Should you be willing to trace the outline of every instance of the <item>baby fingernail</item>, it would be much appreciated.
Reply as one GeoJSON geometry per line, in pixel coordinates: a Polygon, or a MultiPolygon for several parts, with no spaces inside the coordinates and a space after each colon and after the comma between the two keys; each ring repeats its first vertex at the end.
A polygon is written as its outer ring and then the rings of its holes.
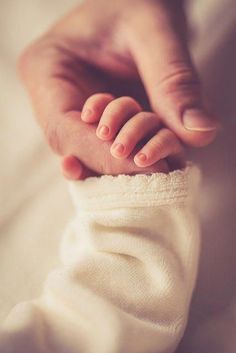
{"type": "Polygon", "coordinates": [[[143,153],[138,153],[136,156],[137,159],[138,157],[139,161],[143,162],[147,160],[147,156],[143,153]]]}
{"type": "Polygon", "coordinates": [[[92,110],[90,109],[86,109],[82,112],[81,116],[82,120],[86,121],[87,120],[91,117],[92,113],[92,110]]]}
{"type": "Polygon", "coordinates": [[[217,123],[206,113],[203,110],[199,109],[187,109],[183,116],[183,122],[184,126],[187,130],[194,131],[205,132],[212,131],[217,129],[217,123]]]}
{"type": "Polygon", "coordinates": [[[113,151],[118,154],[122,154],[123,153],[125,148],[123,144],[119,143],[117,143],[113,145],[112,148],[113,151]]]}
{"type": "Polygon", "coordinates": [[[103,125],[101,126],[100,126],[98,130],[98,134],[101,136],[107,136],[109,133],[109,128],[107,126],[103,125]]]}

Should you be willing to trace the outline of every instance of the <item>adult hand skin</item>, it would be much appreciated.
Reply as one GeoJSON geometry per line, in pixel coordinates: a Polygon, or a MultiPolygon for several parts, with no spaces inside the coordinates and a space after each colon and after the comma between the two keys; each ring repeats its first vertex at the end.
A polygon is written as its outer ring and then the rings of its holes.
{"type": "MultiPolygon", "coordinates": [[[[29,46],[22,55],[19,62],[20,73],[31,97],[36,114],[51,146],[55,152],[64,157],[62,164],[64,172],[69,178],[79,178],[84,164],[85,175],[100,174],[115,174],[141,171],[133,162],[131,157],[128,161],[115,160],[110,154],[109,150],[111,143],[95,140],[95,126],[85,124],[80,118],[80,113],[86,98],[97,92],[107,92],[119,96],[131,96],[138,100],[145,109],[155,111],[160,117],[165,125],[175,132],[182,142],[190,146],[199,147],[209,144],[215,137],[217,130],[217,122],[204,105],[200,84],[189,54],[186,37],[186,22],[181,0],[116,0],[112,1],[102,0],[86,0],[52,27],[48,32],[29,46]]],[[[150,171],[158,171],[155,165],[150,171]]]]}

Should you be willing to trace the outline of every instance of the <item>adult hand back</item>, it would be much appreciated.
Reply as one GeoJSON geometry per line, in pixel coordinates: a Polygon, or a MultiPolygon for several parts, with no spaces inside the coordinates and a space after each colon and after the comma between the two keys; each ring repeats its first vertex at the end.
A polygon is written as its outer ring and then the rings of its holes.
{"type": "MultiPolygon", "coordinates": [[[[117,0],[113,1],[99,0],[87,0],[58,22],[45,34],[29,46],[21,57],[19,66],[22,77],[31,97],[36,114],[54,151],[63,156],[73,155],[82,161],[90,169],[97,173],[112,173],[123,169],[122,162],[116,161],[110,172],[110,161],[104,154],[109,152],[110,144],[97,140],[94,147],[94,127],[87,125],[80,120],[80,113],[86,98],[97,92],[108,92],[117,96],[126,95],[136,98],[145,109],[155,111],[166,125],[174,131],[183,143],[197,147],[210,143],[216,135],[217,124],[212,115],[207,112],[203,102],[201,87],[189,54],[186,37],[186,23],[181,1],[165,0],[117,0]]],[[[65,170],[68,163],[63,163],[65,170]]]]}

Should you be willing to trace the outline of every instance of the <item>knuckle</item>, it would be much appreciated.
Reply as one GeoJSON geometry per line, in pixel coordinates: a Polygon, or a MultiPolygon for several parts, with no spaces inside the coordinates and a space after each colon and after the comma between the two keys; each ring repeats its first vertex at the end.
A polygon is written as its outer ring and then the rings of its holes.
{"type": "Polygon", "coordinates": [[[27,46],[20,55],[18,59],[18,63],[20,67],[25,68],[26,66],[26,68],[31,64],[32,60],[32,58],[37,59],[39,55],[40,54],[48,47],[50,47],[50,44],[49,39],[47,35],[44,35],[37,39],[36,39],[27,46]]]}
{"type": "Polygon", "coordinates": [[[123,155],[124,157],[130,154],[131,150],[135,147],[134,146],[137,142],[137,138],[135,134],[134,135],[132,131],[128,131],[125,133],[123,133],[118,137],[116,142],[121,143],[123,144],[124,148],[123,155]]]}
{"type": "Polygon", "coordinates": [[[129,105],[137,109],[141,109],[140,105],[139,104],[133,97],[128,96],[124,96],[120,98],[120,99],[122,103],[122,104],[127,105],[129,105]]]}
{"type": "Polygon", "coordinates": [[[136,115],[136,120],[148,120],[146,121],[155,120],[153,119],[157,120],[157,116],[154,113],[142,111],[140,112],[136,115]]]}
{"type": "Polygon", "coordinates": [[[124,125],[126,126],[123,126],[119,133],[117,135],[114,141],[114,143],[122,143],[125,147],[125,151],[124,149],[123,155],[126,155],[129,150],[133,144],[135,144],[138,138],[136,133],[135,128],[133,128],[130,126],[124,125]]]}
{"type": "Polygon", "coordinates": [[[160,120],[156,114],[154,113],[142,111],[143,112],[139,112],[134,118],[130,120],[130,124],[135,127],[139,127],[142,128],[142,127],[146,128],[147,126],[152,127],[158,126],[160,124],[160,120]]]}
{"type": "Polygon", "coordinates": [[[34,54],[33,53],[33,49],[30,45],[30,47],[26,48],[20,55],[17,60],[17,70],[21,78],[24,78],[29,69],[30,63],[34,54]]]}
{"type": "Polygon", "coordinates": [[[166,147],[166,145],[164,139],[162,138],[157,134],[148,142],[146,147],[148,151],[148,154],[151,160],[153,158],[156,156],[157,153],[158,155],[162,154],[166,147]]]}
{"type": "Polygon", "coordinates": [[[17,60],[17,69],[21,78],[23,79],[34,69],[38,67],[40,64],[43,57],[44,59],[45,53],[48,54],[48,51],[56,50],[56,46],[54,45],[52,40],[50,36],[49,35],[45,35],[35,40],[24,49],[22,53],[19,56],[17,60]]]}
{"type": "Polygon", "coordinates": [[[94,104],[96,104],[96,103],[101,101],[102,100],[106,99],[107,100],[112,99],[115,97],[112,94],[108,93],[96,93],[92,95],[87,99],[87,102],[94,104]]]}
{"type": "Polygon", "coordinates": [[[157,86],[157,92],[163,97],[171,97],[176,96],[177,98],[181,98],[181,96],[196,97],[200,97],[200,91],[201,87],[199,79],[195,71],[190,67],[187,64],[179,63],[170,64],[170,65],[166,71],[167,73],[163,75],[160,81],[157,86]]]}
{"type": "Polygon", "coordinates": [[[114,95],[113,95],[110,93],[105,92],[107,93],[102,93],[100,94],[100,98],[108,99],[113,100],[114,99],[114,95]]]}

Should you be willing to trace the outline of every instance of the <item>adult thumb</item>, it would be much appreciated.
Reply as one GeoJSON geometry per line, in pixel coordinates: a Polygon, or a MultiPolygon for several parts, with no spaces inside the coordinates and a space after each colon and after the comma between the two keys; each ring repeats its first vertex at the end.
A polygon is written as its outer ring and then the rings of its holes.
{"type": "Polygon", "coordinates": [[[175,132],[183,142],[192,146],[199,147],[208,144],[214,139],[219,125],[214,116],[207,110],[198,76],[192,62],[188,48],[187,41],[185,34],[185,18],[183,10],[179,2],[174,1],[170,2],[166,1],[164,5],[159,4],[151,8],[147,6],[142,12],[142,22],[135,15],[128,32],[129,48],[136,65],[138,69],[153,109],[160,117],[165,125],[175,132]]]}

